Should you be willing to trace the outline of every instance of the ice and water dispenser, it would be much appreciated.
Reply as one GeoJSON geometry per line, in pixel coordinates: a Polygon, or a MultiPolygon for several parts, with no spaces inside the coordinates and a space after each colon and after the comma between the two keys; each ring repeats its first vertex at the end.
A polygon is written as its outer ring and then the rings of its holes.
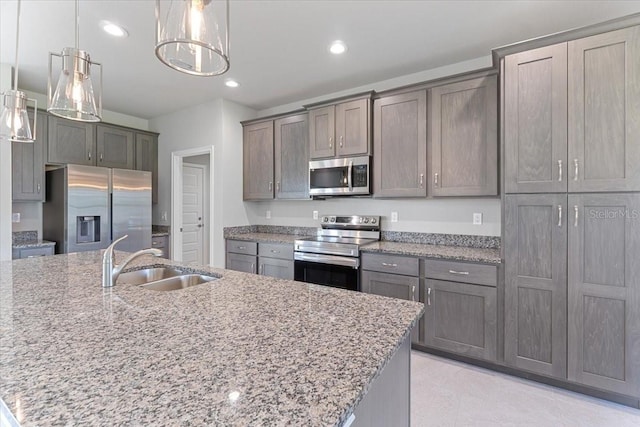
{"type": "Polygon", "coordinates": [[[76,221],[77,225],[76,232],[76,243],[85,243],[100,242],[100,216],[78,216],[76,221]]]}

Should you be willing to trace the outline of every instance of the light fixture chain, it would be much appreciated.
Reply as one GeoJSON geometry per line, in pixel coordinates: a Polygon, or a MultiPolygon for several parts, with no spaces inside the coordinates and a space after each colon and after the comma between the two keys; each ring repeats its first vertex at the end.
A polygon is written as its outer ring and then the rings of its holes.
{"type": "Polygon", "coordinates": [[[18,0],[17,5],[17,9],[16,32],[16,40],[15,63],[14,77],[13,88],[14,90],[18,90],[18,72],[19,74],[18,59],[19,38],[20,30],[19,32],[20,23],[21,0],[18,0]]]}

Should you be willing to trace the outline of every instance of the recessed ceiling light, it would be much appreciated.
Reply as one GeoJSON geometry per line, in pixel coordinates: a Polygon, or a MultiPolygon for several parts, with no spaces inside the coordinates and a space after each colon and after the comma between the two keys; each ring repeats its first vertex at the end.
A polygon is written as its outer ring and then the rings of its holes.
{"type": "Polygon", "coordinates": [[[101,21],[101,25],[104,31],[109,34],[116,37],[121,37],[123,38],[128,36],[128,32],[122,27],[114,23],[107,21],[101,21]]]}
{"type": "Polygon", "coordinates": [[[230,79],[229,79],[225,81],[225,85],[228,87],[235,88],[239,86],[239,84],[237,81],[230,79]]]}
{"type": "Polygon", "coordinates": [[[346,52],[347,48],[346,44],[340,40],[336,40],[330,45],[329,50],[332,54],[334,54],[338,55],[343,53],[346,52]]]}

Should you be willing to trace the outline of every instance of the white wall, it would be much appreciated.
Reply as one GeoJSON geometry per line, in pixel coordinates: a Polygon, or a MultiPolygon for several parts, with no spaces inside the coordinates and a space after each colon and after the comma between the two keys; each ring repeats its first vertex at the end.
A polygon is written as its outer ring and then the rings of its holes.
{"type": "MultiPolygon", "coordinates": [[[[12,193],[11,143],[7,141],[0,141],[0,260],[10,260],[12,257],[11,211],[12,193]]],[[[11,89],[12,67],[7,64],[0,64],[0,93],[5,91],[11,89]]]]}
{"type": "MultiPolygon", "coordinates": [[[[315,209],[321,214],[370,214],[383,216],[382,226],[383,230],[499,236],[501,231],[500,198],[401,199],[385,200],[366,198],[343,198],[321,201],[272,201],[247,203],[250,224],[263,224],[305,226],[318,226],[318,221],[312,219],[312,214],[315,209]],[[483,213],[483,225],[472,225],[473,213],[483,213]],[[398,212],[398,223],[390,223],[390,216],[392,211],[398,212]],[[266,219],[266,210],[271,211],[272,219],[266,219]]],[[[492,65],[490,56],[475,59],[351,89],[264,110],[257,112],[260,117],[291,111],[299,108],[303,105],[370,90],[382,91],[488,67],[492,65]]]]}

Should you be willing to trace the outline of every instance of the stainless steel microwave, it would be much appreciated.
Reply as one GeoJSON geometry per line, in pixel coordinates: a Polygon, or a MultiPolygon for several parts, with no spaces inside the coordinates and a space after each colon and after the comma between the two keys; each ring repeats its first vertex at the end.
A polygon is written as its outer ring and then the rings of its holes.
{"type": "Polygon", "coordinates": [[[336,196],[359,195],[370,195],[370,156],[361,156],[359,157],[351,157],[312,161],[309,162],[309,194],[312,196],[336,196]]]}

